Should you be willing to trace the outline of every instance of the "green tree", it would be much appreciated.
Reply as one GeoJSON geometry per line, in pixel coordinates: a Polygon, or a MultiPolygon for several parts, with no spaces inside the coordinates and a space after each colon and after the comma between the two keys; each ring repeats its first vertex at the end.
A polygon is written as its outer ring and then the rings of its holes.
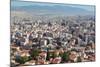
{"type": "Polygon", "coordinates": [[[25,56],[24,57],[16,58],[15,61],[21,64],[23,64],[29,60],[29,57],[25,56]]]}
{"type": "Polygon", "coordinates": [[[32,58],[36,59],[36,58],[39,54],[39,50],[35,49],[36,50],[32,50],[30,54],[32,58]]]}
{"type": "Polygon", "coordinates": [[[47,52],[47,55],[46,60],[49,60],[51,57],[51,53],[49,52],[47,52]]]}
{"type": "Polygon", "coordinates": [[[82,61],[80,56],[79,58],[78,56],[77,61],[77,62],[81,62],[82,61]]]}
{"type": "Polygon", "coordinates": [[[62,56],[61,55],[62,59],[62,62],[67,62],[69,59],[69,52],[64,52],[62,56]]]}
{"type": "Polygon", "coordinates": [[[54,53],[52,53],[52,58],[54,58],[59,57],[54,53]]]}

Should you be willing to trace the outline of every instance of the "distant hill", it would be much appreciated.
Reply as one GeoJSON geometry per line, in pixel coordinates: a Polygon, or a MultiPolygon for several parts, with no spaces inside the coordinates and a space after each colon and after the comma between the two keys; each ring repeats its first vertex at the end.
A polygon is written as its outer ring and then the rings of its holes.
{"type": "Polygon", "coordinates": [[[14,6],[16,7],[11,6],[11,11],[22,11],[27,12],[34,15],[34,14],[37,15],[94,15],[94,11],[89,11],[81,8],[69,6],[56,5],[52,6],[48,6],[44,5],[46,6],[35,5],[31,5],[29,6],[14,6]]]}

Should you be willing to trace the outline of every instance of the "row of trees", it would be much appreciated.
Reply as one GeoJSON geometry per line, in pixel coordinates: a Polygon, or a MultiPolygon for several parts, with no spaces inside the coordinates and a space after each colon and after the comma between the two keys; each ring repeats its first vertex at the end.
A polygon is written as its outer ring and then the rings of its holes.
{"type": "MultiPolygon", "coordinates": [[[[57,55],[53,52],[49,52],[49,50],[47,50],[47,54],[46,61],[49,61],[51,57],[52,58],[61,57],[62,59],[61,58],[61,63],[64,63],[69,61],[70,60],[69,57],[70,51],[65,52],[63,53],[59,53],[61,54],[57,55]]],[[[30,56],[29,57],[25,56],[24,57],[16,58],[16,62],[21,63],[19,64],[23,64],[28,61],[32,60],[36,60],[37,62],[37,57],[39,56],[40,50],[36,49],[31,51],[30,52],[30,56]]],[[[81,58],[79,56],[77,62],[81,62],[81,58]]]]}

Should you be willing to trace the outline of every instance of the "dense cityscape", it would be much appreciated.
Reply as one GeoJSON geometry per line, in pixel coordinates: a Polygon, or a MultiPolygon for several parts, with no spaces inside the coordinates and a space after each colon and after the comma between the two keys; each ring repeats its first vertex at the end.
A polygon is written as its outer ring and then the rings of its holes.
{"type": "Polygon", "coordinates": [[[14,19],[12,23],[11,21],[11,63],[12,67],[15,66],[35,65],[50,64],[68,63],[85,62],[91,61],[95,61],[95,18],[92,16],[61,16],[58,18],[56,17],[51,20],[53,21],[48,20],[46,21],[42,21],[45,19],[39,20],[40,19],[36,20],[35,21],[29,18],[23,18],[19,20],[21,21],[17,21],[18,19],[18,18],[14,16],[12,19],[14,19]]]}
{"type": "Polygon", "coordinates": [[[10,33],[10,61],[11,67],[21,66],[19,67],[26,66],[40,65],[55,64],[71,63],[86,62],[91,62],[95,61],[95,45],[96,47],[95,40],[95,6],[93,5],[85,5],[65,4],[61,4],[53,3],[55,4],[50,3],[36,2],[28,2],[13,0],[15,1],[11,1],[11,14],[10,33]]]}

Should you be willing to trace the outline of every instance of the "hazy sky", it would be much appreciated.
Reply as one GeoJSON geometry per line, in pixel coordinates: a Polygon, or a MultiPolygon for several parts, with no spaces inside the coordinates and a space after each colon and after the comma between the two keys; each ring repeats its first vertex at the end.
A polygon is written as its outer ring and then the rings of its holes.
{"type": "Polygon", "coordinates": [[[73,4],[62,4],[52,3],[54,4],[50,3],[38,2],[31,2],[27,1],[29,2],[24,1],[12,0],[11,2],[11,6],[27,6],[34,5],[47,6],[53,6],[57,5],[66,6],[76,7],[85,9],[89,11],[94,11],[95,10],[95,6],[91,5],[81,5],[75,4],[77,5],[73,4]]]}

